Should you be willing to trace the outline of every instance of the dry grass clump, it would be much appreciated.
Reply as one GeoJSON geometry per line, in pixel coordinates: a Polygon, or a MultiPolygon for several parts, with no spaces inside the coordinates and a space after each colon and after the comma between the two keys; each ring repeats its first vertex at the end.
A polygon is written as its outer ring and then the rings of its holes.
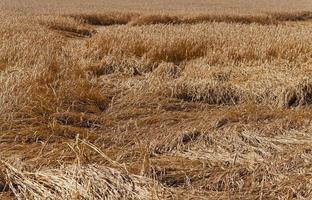
{"type": "Polygon", "coordinates": [[[180,151],[189,147],[187,146],[193,145],[197,142],[195,141],[205,140],[205,133],[201,133],[203,132],[198,130],[194,129],[196,130],[191,130],[179,132],[175,134],[170,134],[165,137],[160,138],[152,145],[151,149],[152,149],[154,153],[161,154],[167,153],[175,151],[180,151]]]}
{"type": "Polygon", "coordinates": [[[305,81],[290,89],[286,90],[285,95],[285,105],[288,107],[307,106],[312,104],[312,90],[311,83],[308,82],[310,81],[305,81]]]}
{"type": "MultiPolygon", "coordinates": [[[[203,196],[208,196],[214,199],[226,199],[229,192],[234,199],[245,197],[252,199],[261,197],[271,199],[277,196],[288,199],[294,196],[309,197],[309,185],[306,181],[310,178],[303,179],[299,168],[306,168],[308,163],[301,159],[307,155],[304,153],[294,159],[288,160],[286,154],[292,151],[285,150],[289,147],[291,141],[297,143],[297,147],[304,146],[303,140],[292,139],[288,140],[287,137],[270,139],[265,137],[259,137],[255,140],[249,141],[249,133],[244,133],[244,139],[238,139],[234,133],[228,133],[219,138],[218,134],[210,134],[211,142],[204,143],[203,138],[195,143],[198,144],[173,153],[176,157],[175,163],[170,165],[162,171],[161,179],[160,180],[173,187],[180,187],[184,189],[192,191],[191,188],[195,186],[203,191],[210,191],[203,196]],[[279,187],[279,183],[287,187],[293,184],[295,177],[306,183],[304,187],[297,187],[293,190],[279,187]],[[277,160],[270,164],[264,161],[272,155],[277,160]],[[238,189],[242,193],[235,193],[238,189]],[[179,162],[184,163],[179,166],[179,162]],[[196,164],[198,160],[202,161],[196,164]],[[275,154],[276,150],[279,153],[275,154]]],[[[155,160],[155,165],[161,166],[165,165],[166,159],[161,160],[155,160]]],[[[171,159],[167,157],[168,165],[171,159]]]]}
{"type": "Polygon", "coordinates": [[[182,72],[182,71],[181,67],[178,66],[173,63],[171,63],[163,62],[159,64],[156,69],[153,70],[152,75],[152,76],[163,79],[175,79],[181,76],[182,72]]]}
{"type": "Polygon", "coordinates": [[[51,33],[43,30],[43,28],[37,25],[33,22],[34,21],[18,18],[14,20],[7,20],[2,24],[1,39],[1,60],[5,61],[7,65],[12,68],[18,66],[17,71],[21,68],[29,69],[30,68],[35,68],[36,64],[44,65],[49,63],[50,59],[45,59],[46,56],[49,56],[59,49],[60,49],[64,42],[63,40],[51,33]],[[53,43],[54,44],[47,42],[51,40],[55,42],[53,43]],[[24,24],[22,20],[26,20],[24,24]]]}
{"type": "MultiPolygon", "coordinates": [[[[7,65],[6,70],[1,73],[1,84],[2,86],[0,90],[2,103],[1,112],[2,116],[10,116],[14,118],[15,114],[14,110],[18,112],[17,106],[26,108],[24,102],[28,100],[27,91],[29,91],[29,87],[24,87],[26,83],[32,79],[36,79],[36,73],[32,73],[39,68],[48,64],[51,59],[49,57],[53,55],[62,44],[62,40],[58,39],[50,34],[44,34],[45,32],[39,27],[36,31],[32,28],[24,27],[24,31],[14,35],[11,31],[16,29],[13,27],[20,24],[14,24],[3,30],[7,31],[3,35],[1,42],[1,57],[6,60],[7,65]],[[50,39],[55,40],[54,44],[49,43],[50,39]],[[31,75],[33,75],[31,79],[31,75]]],[[[38,74],[42,72],[41,70],[38,74]]]]}
{"type": "Polygon", "coordinates": [[[153,199],[153,191],[151,191],[151,187],[153,187],[153,182],[147,178],[133,175],[128,175],[111,168],[93,165],[83,166],[70,166],[57,169],[44,169],[34,172],[27,172],[18,170],[11,165],[3,161],[2,166],[2,173],[5,173],[4,177],[7,183],[7,187],[13,192],[17,199],[97,199],[153,199]]]}
{"type": "MultiPolygon", "coordinates": [[[[45,71],[30,79],[29,75],[26,80],[20,80],[19,85],[19,90],[17,90],[9,96],[7,94],[6,98],[13,97],[19,100],[15,105],[11,103],[13,107],[17,110],[15,118],[32,118],[32,116],[36,116],[35,120],[38,124],[39,116],[43,117],[42,121],[46,121],[52,113],[68,111],[90,113],[100,113],[105,111],[109,103],[109,97],[101,96],[99,90],[82,77],[79,77],[79,70],[72,72],[69,68],[69,71],[62,70],[59,66],[52,65],[45,71]],[[78,77],[73,79],[74,76],[78,77]]],[[[8,89],[17,85],[17,82],[12,82],[11,85],[7,85],[8,89]]]]}
{"type": "Polygon", "coordinates": [[[38,131],[38,134],[41,139],[49,138],[51,133],[58,134],[53,131],[51,124],[56,123],[80,127],[93,127],[93,124],[97,124],[100,117],[94,115],[100,115],[108,108],[111,98],[110,94],[105,95],[101,93],[101,89],[89,81],[77,60],[65,59],[69,52],[61,50],[66,41],[63,38],[40,28],[36,31],[30,28],[29,30],[3,39],[0,47],[4,50],[1,56],[8,60],[8,65],[6,70],[1,73],[0,81],[2,86],[0,90],[1,102],[2,105],[0,110],[1,116],[1,131],[6,132],[6,138],[15,138],[17,132],[20,132],[21,140],[29,140],[28,134],[38,131]],[[14,130],[11,129],[14,123],[14,130]]]}
{"type": "Polygon", "coordinates": [[[177,81],[173,91],[173,96],[180,99],[187,101],[197,101],[213,105],[234,105],[238,103],[241,99],[239,90],[232,86],[228,84],[221,84],[214,82],[201,81],[197,80],[198,81],[187,80],[177,81]]]}

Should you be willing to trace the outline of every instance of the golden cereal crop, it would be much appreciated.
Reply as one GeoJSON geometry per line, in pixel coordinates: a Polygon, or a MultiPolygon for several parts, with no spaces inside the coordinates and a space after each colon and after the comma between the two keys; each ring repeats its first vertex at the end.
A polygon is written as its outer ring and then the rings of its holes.
{"type": "Polygon", "coordinates": [[[0,4],[0,193],[1,199],[193,199],[311,199],[312,141],[312,3],[308,0],[293,1],[285,0],[257,1],[243,0],[202,1],[198,0],[142,1],[74,0],[70,1],[50,0],[2,0],[0,4]]]}

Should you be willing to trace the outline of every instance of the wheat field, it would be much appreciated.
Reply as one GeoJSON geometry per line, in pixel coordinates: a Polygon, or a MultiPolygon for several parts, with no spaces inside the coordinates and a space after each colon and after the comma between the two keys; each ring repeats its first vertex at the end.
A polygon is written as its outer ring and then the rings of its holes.
{"type": "Polygon", "coordinates": [[[206,0],[171,0],[167,1],[131,0],[93,0],[89,1],[77,0],[0,0],[0,199],[37,199],[193,199],[312,199],[312,0],[267,0],[206,0]]]}

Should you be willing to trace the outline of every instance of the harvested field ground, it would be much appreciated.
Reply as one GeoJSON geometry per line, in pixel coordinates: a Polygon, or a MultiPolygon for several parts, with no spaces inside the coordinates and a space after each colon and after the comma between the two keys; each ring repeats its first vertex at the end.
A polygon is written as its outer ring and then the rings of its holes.
{"type": "Polygon", "coordinates": [[[1,0],[0,8],[0,199],[207,199],[312,199],[312,2],[308,0],[293,1],[285,0],[258,1],[242,0],[202,1],[198,0],[144,1],[108,1],[10,0],[1,0]]]}

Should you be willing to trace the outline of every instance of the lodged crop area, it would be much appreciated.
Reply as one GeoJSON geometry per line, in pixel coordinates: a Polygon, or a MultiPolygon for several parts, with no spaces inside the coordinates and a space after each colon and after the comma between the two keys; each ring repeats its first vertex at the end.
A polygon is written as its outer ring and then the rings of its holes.
{"type": "Polygon", "coordinates": [[[192,5],[183,0],[178,6],[176,0],[168,2],[151,3],[125,1],[107,2],[107,6],[100,1],[80,2],[39,1],[29,0],[22,2],[4,0],[0,7],[0,199],[7,199],[203,199],[312,199],[312,193],[312,31],[312,4],[303,0],[288,5],[286,0],[257,3],[245,0],[232,12],[228,12],[234,4],[231,0],[224,0],[219,4],[194,0],[192,5]],[[280,9],[268,9],[272,5],[281,5],[280,9]]]}

